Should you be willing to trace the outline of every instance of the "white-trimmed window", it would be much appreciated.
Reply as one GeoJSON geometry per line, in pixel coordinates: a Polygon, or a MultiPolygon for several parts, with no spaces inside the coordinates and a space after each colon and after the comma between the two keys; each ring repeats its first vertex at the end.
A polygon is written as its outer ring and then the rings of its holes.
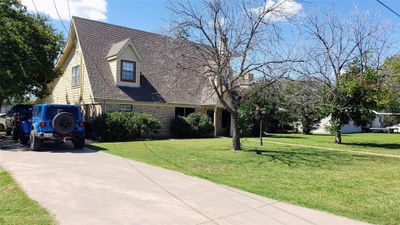
{"type": "Polygon", "coordinates": [[[121,60],[121,72],[120,76],[121,81],[130,82],[136,82],[136,62],[124,60],[121,60]]]}
{"type": "Polygon", "coordinates": [[[72,68],[72,72],[71,83],[72,87],[75,87],[80,85],[80,66],[78,65],[79,66],[75,66],[72,68]]]}
{"type": "Polygon", "coordinates": [[[120,110],[118,111],[123,112],[132,112],[133,110],[133,106],[129,104],[120,104],[120,110]]]}

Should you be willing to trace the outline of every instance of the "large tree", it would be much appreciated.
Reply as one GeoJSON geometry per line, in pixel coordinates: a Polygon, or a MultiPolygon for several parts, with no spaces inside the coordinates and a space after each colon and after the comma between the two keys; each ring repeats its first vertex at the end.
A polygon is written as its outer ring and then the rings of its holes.
{"type": "Polygon", "coordinates": [[[303,30],[306,34],[306,43],[309,43],[304,48],[306,52],[306,59],[299,70],[305,76],[322,83],[325,87],[325,110],[326,114],[331,116],[331,122],[334,129],[336,143],[342,143],[341,130],[342,126],[352,120],[357,123],[363,122],[362,115],[377,107],[374,97],[370,95],[374,93],[370,88],[375,88],[374,83],[370,83],[372,75],[375,75],[377,69],[381,63],[382,53],[387,45],[388,41],[386,33],[386,29],[375,16],[365,13],[360,13],[355,10],[348,16],[339,15],[333,10],[325,12],[318,12],[307,16],[303,25],[303,30]]]}
{"type": "MultiPolygon", "coordinates": [[[[172,13],[172,23],[175,30],[185,30],[185,39],[199,44],[195,52],[189,50],[182,57],[202,66],[189,69],[199,69],[195,74],[205,77],[204,81],[209,81],[213,94],[217,96],[218,100],[231,115],[233,135],[232,142],[232,151],[241,149],[238,121],[238,109],[243,97],[244,90],[254,82],[247,78],[253,75],[264,78],[266,86],[286,74],[288,70],[287,63],[294,61],[287,55],[288,49],[281,45],[282,41],[281,30],[277,28],[282,22],[293,18],[293,11],[287,8],[293,9],[300,6],[293,0],[280,0],[276,1],[262,0],[203,0],[198,2],[184,1],[174,1],[169,7],[172,13]]],[[[185,52],[183,44],[180,52],[185,52]]]]}
{"type": "Polygon", "coordinates": [[[323,116],[322,108],[323,104],[323,97],[321,94],[322,88],[320,83],[313,80],[308,79],[307,77],[291,80],[287,80],[284,84],[281,91],[284,98],[285,108],[293,112],[297,120],[301,125],[301,129],[304,134],[308,135],[312,133],[312,130],[316,129],[323,116]]]}
{"type": "Polygon", "coordinates": [[[47,84],[49,83],[61,74],[60,69],[54,67],[54,63],[60,53],[63,42],[63,36],[51,26],[46,16],[29,14],[24,6],[22,6],[18,0],[0,0],[0,97],[0,108],[4,100],[19,100],[35,96],[42,97],[48,94],[47,84]]]}
{"type": "Polygon", "coordinates": [[[385,96],[381,99],[380,104],[380,109],[389,112],[400,112],[400,91],[399,93],[400,87],[400,55],[395,55],[388,58],[384,61],[383,65],[380,69],[380,74],[383,76],[385,96]]]}
{"type": "Polygon", "coordinates": [[[245,94],[244,99],[238,110],[240,131],[242,136],[255,136],[259,135],[260,129],[260,120],[262,120],[262,131],[271,132],[285,132],[293,130],[293,123],[296,119],[295,114],[291,111],[292,107],[290,106],[288,92],[285,91],[288,81],[289,80],[283,79],[279,82],[275,82],[274,84],[264,84],[264,80],[260,80],[255,84],[249,88],[245,94]],[[265,114],[260,113],[262,109],[265,114]]]}

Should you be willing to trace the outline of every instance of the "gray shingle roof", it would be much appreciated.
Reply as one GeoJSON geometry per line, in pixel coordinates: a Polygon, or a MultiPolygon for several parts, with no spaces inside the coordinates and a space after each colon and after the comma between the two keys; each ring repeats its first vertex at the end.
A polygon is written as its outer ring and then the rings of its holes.
{"type": "MultiPolygon", "coordinates": [[[[201,105],[204,104],[215,104],[215,99],[208,97],[211,93],[208,89],[209,84],[206,78],[202,77],[190,70],[182,70],[180,64],[184,63],[188,63],[187,60],[178,60],[171,51],[171,46],[175,43],[172,38],[152,33],[81,18],[77,17],[73,17],[73,21],[85,61],[94,98],[143,101],[201,105]],[[118,50],[118,46],[122,45],[129,40],[133,43],[142,58],[141,71],[141,83],[140,87],[120,87],[115,85],[110,67],[106,58],[113,52],[118,50]]],[[[196,66],[196,62],[191,62],[192,66],[196,66]]]]}
{"type": "Polygon", "coordinates": [[[126,39],[120,42],[113,44],[109,50],[106,56],[106,58],[108,58],[114,56],[115,56],[120,52],[127,42],[131,41],[130,40],[129,38],[126,39]]]}

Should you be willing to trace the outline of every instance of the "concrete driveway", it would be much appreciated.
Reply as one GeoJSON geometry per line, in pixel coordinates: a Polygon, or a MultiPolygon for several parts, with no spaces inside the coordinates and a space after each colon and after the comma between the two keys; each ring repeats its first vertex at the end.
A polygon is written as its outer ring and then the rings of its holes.
{"type": "Polygon", "coordinates": [[[275,225],[291,224],[295,225],[318,224],[338,224],[347,225],[366,224],[354,220],[273,200],[190,176],[131,160],[127,160],[113,155],[88,149],[77,151],[73,149],[71,145],[55,146],[49,146],[44,151],[36,152],[28,151],[26,147],[8,140],[0,145],[0,160],[1,166],[10,172],[27,193],[31,197],[53,213],[60,224],[76,225],[83,224],[109,225],[126,224],[158,224],[162,225],[219,224],[252,225],[262,224],[275,225]]]}

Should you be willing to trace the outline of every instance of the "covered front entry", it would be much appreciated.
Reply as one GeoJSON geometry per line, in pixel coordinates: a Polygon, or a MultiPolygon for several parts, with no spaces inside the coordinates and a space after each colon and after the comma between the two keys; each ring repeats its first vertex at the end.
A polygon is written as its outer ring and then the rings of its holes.
{"type": "Polygon", "coordinates": [[[222,108],[218,107],[199,107],[197,111],[201,113],[207,114],[212,120],[214,125],[214,136],[231,136],[232,134],[231,127],[232,119],[230,113],[226,110],[222,108]]]}

